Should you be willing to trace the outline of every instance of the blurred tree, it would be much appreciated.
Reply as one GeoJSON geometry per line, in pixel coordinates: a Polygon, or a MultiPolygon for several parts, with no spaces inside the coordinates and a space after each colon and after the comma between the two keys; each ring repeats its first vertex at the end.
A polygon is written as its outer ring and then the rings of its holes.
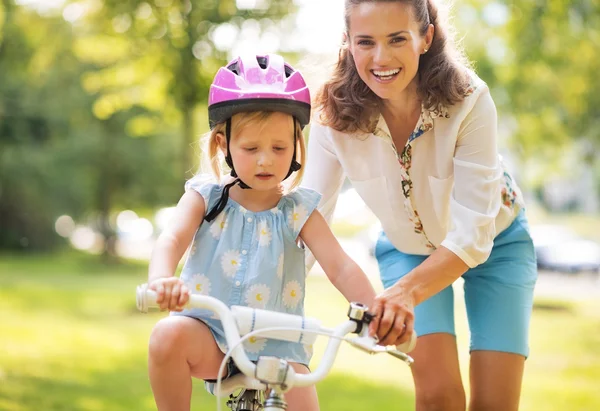
{"type": "Polygon", "coordinates": [[[69,52],[70,47],[69,28],[61,19],[43,18],[33,11],[15,6],[10,0],[3,0],[2,7],[4,18],[0,48],[0,71],[2,78],[0,85],[0,248],[17,248],[36,249],[50,247],[57,240],[53,228],[54,219],[62,212],[82,212],[84,207],[75,187],[67,182],[72,162],[77,156],[80,146],[65,144],[72,128],[70,116],[84,113],[79,107],[90,106],[89,98],[72,78],[80,74],[79,64],[69,52]]]}
{"type": "Polygon", "coordinates": [[[136,106],[144,107],[148,112],[129,119],[126,129],[130,135],[142,136],[161,130],[170,130],[180,126],[178,174],[182,180],[198,163],[193,157],[192,147],[199,130],[195,110],[206,102],[209,86],[217,69],[223,65],[229,53],[215,46],[218,29],[224,28],[236,37],[242,35],[241,26],[255,20],[261,26],[269,26],[273,19],[278,19],[293,11],[292,0],[266,0],[250,2],[251,8],[243,9],[236,5],[249,2],[230,0],[182,0],[128,1],[106,0],[102,6],[83,11],[78,15],[79,2],[66,7],[67,16],[73,13],[73,25],[78,38],[75,50],[81,61],[99,66],[84,77],[84,85],[89,92],[97,94],[93,112],[99,119],[107,119],[115,113],[136,106]]]}
{"type": "Polygon", "coordinates": [[[600,67],[600,61],[596,56],[596,50],[600,49],[600,2],[593,0],[575,0],[571,1],[553,0],[469,0],[456,4],[456,15],[466,50],[474,61],[478,72],[490,86],[500,113],[499,121],[502,132],[510,136],[510,148],[518,157],[526,169],[525,174],[531,187],[541,184],[551,175],[575,172],[565,157],[577,155],[584,166],[599,168],[595,158],[588,153],[597,151],[600,144],[600,82],[597,77],[600,67]],[[588,155],[581,153],[581,147],[587,147],[588,155]]]}
{"type": "MultiPolygon", "coordinates": [[[[566,152],[578,150],[581,144],[593,147],[596,152],[600,142],[600,83],[597,74],[600,70],[600,61],[597,57],[597,51],[600,47],[600,3],[592,0],[559,1],[541,0],[534,2],[519,0],[508,4],[511,11],[506,33],[509,57],[504,65],[498,68],[498,76],[505,85],[511,98],[510,108],[516,120],[515,131],[527,157],[537,157],[540,171],[540,180],[553,170],[541,164],[559,165],[565,162],[548,160],[560,160],[566,152]]],[[[592,166],[595,156],[580,156],[582,161],[591,160],[587,166],[592,166]]],[[[562,168],[560,172],[573,171],[562,168]]]]}
{"type": "Polygon", "coordinates": [[[194,157],[194,141],[198,133],[196,113],[199,105],[205,104],[209,86],[217,69],[224,63],[227,53],[215,47],[214,32],[222,24],[241,26],[247,20],[257,18],[268,19],[281,17],[290,11],[291,1],[258,2],[262,7],[243,10],[237,8],[235,0],[201,1],[157,0],[153,2],[108,0],[100,6],[84,8],[79,2],[68,4],[63,13],[73,26],[76,37],[74,51],[82,63],[91,66],[82,78],[85,89],[94,96],[93,115],[105,124],[106,138],[100,167],[103,171],[99,194],[100,227],[106,238],[114,238],[109,221],[109,212],[116,204],[133,206],[129,198],[118,198],[123,192],[124,180],[134,181],[146,206],[161,203],[173,204],[177,197],[169,194],[180,193],[185,176],[199,164],[194,157]],[[123,151],[122,137],[125,133],[133,137],[153,137],[164,150],[156,154],[166,153],[177,154],[161,164],[137,156],[141,162],[135,163],[136,154],[123,151]],[[173,132],[177,127],[181,127],[180,133],[173,132]],[[120,173],[125,167],[129,173],[120,173]],[[154,201],[149,203],[152,193],[154,201]]]}
{"type": "Polygon", "coordinates": [[[216,70],[226,59],[228,51],[216,49],[213,34],[220,28],[240,27],[249,20],[268,27],[272,18],[281,17],[289,11],[290,1],[255,1],[252,9],[239,10],[234,1],[205,1],[189,2],[158,0],[152,3],[137,1],[75,2],[65,4],[64,9],[39,12],[25,6],[17,6],[12,0],[1,0],[0,15],[0,169],[0,248],[40,249],[52,246],[58,238],[54,232],[53,222],[60,214],[69,214],[80,221],[92,221],[106,239],[105,255],[114,255],[115,233],[112,212],[124,208],[146,209],[173,203],[180,194],[185,174],[195,166],[193,142],[198,130],[196,120],[206,98],[209,85],[216,70]]]}

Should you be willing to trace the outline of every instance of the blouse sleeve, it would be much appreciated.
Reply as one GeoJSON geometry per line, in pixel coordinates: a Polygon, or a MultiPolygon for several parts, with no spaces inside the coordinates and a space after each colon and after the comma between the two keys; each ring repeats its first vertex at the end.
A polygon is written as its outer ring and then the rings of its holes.
{"type": "Polygon", "coordinates": [[[322,195],[318,208],[326,220],[330,223],[332,218],[335,207],[345,176],[343,170],[331,143],[330,128],[315,122],[311,124],[309,137],[307,157],[307,163],[303,180],[302,186],[314,190],[322,195]]]}
{"type": "Polygon", "coordinates": [[[291,239],[295,242],[299,235],[304,225],[312,213],[317,207],[321,198],[320,194],[313,190],[305,188],[299,188],[290,194],[291,201],[289,201],[286,207],[285,213],[291,239]]]}
{"type": "MultiPolygon", "coordinates": [[[[331,141],[331,129],[315,121],[311,123],[309,137],[307,155],[307,163],[303,180],[302,186],[314,190],[322,195],[318,209],[330,225],[331,223],[338,197],[344,181],[345,175],[336,154],[331,141]]],[[[306,251],[306,271],[310,271],[316,260],[310,251],[306,251]]]]}
{"type": "Polygon", "coordinates": [[[501,188],[502,170],[497,149],[497,118],[496,109],[487,86],[481,84],[472,98],[476,99],[472,108],[463,121],[459,129],[454,159],[454,186],[450,202],[450,224],[447,235],[441,244],[453,252],[472,268],[486,261],[490,255],[496,233],[495,221],[501,205],[501,188]]]}
{"type": "Polygon", "coordinates": [[[185,186],[185,191],[192,190],[198,192],[203,198],[205,202],[205,206],[206,212],[211,209],[214,204],[218,201],[219,195],[214,194],[220,190],[220,186],[214,182],[214,178],[212,176],[203,174],[199,174],[186,181],[185,186]]]}

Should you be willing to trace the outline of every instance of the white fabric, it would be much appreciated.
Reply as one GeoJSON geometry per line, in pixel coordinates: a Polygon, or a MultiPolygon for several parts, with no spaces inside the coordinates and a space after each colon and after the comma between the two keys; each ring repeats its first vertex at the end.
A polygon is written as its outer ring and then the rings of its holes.
{"type": "MultiPolygon", "coordinates": [[[[412,162],[410,177],[413,183],[413,202],[428,238],[437,248],[440,244],[452,251],[470,267],[474,267],[486,261],[490,254],[495,236],[510,225],[522,206],[522,195],[514,183],[510,182],[517,195],[516,202],[512,206],[504,205],[501,193],[508,177],[499,158],[497,147],[497,118],[496,109],[486,84],[474,76],[474,91],[461,102],[447,108],[447,119],[443,116],[433,118],[433,127],[412,141],[412,162]]],[[[359,133],[353,135],[337,131],[313,121],[310,131],[306,169],[303,185],[322,194],[319,210],[330,222],[344,178],[348,178],[358,193],[380,221],[383,229],[394,246],[404,253],[427,255],[433,251],[422,243],[422,233],[416,233],[413,224],[403,206],[404,196],[402,192],[400,167],[391,138],[384,138],[380,135],[359,133]]],[[[385,123],[381,117],[379,124],[385,123]]]]}

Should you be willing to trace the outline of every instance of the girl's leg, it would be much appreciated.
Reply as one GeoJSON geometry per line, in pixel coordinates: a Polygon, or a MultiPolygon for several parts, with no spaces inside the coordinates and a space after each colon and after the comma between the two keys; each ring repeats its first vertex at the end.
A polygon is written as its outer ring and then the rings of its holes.
{"type": "Polygon", "coordinates": [[[471,393],[469,411],[518,411],[519,403],[525,358],[521,355],[494,351],[473,351],[471,355],[470,373],[471,393]]]}
{"type": "Polygon", "coordinates": [[[457,349],[455,336],[447,333],[436,333],[418,337],[416,348],[410,355],[415,359],[412,369],[416,394],[416,411],[464,411],[466,407],[465,394],[460,374],[457,349]]]}
{"type": "MultiPolygon", "coordinates": [[[[319,407],[316,389],[314,385],[307,387],[303,387],[291,389],[289,392],[285,393],[285,398],[288,403],[287,411],[319,411],[319,407]]],[[[308,374],[309,372],[308,368],[304,365],[296,363],[291,364],[296,373],[304,374],[308,374]]]]}
{"type": "Polygon", "coordinates": [[[190,411],[192,386],[191,376],[203,379],[215,379],[221,362],[224,357],[207,326],[201,322],[193,318],[181,316],[169,316],[159,321],[154,328],[150,337],[148,362],[150,381],[158,411],[190,411]]]}

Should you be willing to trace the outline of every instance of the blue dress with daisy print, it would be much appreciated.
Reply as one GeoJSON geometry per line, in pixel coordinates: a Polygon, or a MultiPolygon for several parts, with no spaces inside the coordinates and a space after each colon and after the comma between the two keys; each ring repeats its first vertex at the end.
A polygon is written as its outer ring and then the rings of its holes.
{"type": "MultiPolygon", "coordinates": [[[[238,305],[300,315],[304,315],[305,269],[305,250],[297,245],[297,238],[303,226],[318,204],[321,196],[315,191],[303,187],[282,196],[275,208],[259,212],[251,212],[230,198],[225,208],[212,222],[203,221],[196,233],[180,277],[188,286],[192,293],[207,295],[217,298],[229,306],[238,305]]],[[[312,354],[312,347],[303,344],[251,337],[244,346],[250,360],[255,361],[260,356],[269,355],[308,365],[312,354]]],[[[201,309],[189,309],[172,315],[183,315],[197,318],[208,325],[220,349],[225,353],[228,349],[222,325],[213,312],[201,309]]],[[[186,182],[186,189],[196,190],[204,199],[207,211],[220,199],[223,185],[208,182],[201,176],[197,176],[186,182]]]]}

